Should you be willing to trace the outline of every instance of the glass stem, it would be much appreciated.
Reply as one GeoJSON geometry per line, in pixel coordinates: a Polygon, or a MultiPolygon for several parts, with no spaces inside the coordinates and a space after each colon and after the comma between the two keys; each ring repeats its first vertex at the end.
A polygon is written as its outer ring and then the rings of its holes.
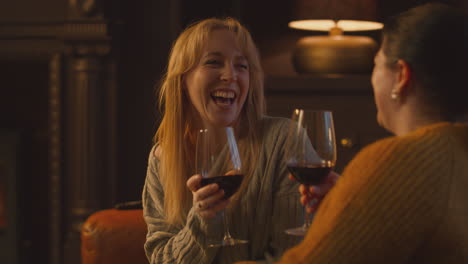
{"type": "Polygon", "coordinates": [[[228,220],[225,214],[225,210],[223,210],[222,214],[224,229],[224,240],[228,240],[232,239],[229,229],[228,220]]]}

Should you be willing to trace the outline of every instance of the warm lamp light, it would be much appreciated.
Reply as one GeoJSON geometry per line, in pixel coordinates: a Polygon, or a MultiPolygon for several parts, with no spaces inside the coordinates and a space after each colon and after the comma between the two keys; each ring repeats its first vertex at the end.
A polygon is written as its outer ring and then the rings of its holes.
{"type": "Polygon", "coordinates": [[[293,64],[297,72],[305,74],[308,73],[327,74],[332,73],[342,74],[353,73],[368,73],[372,70],[373,62],[373,58],[378,47],[376,42],[372,38],[365,36],[347,36],[342,33],[346,31],[361,31],[380,30],[383,26],[381,23],[368,21],[350,20],[298,20],[289,23],[289,27],[302,30],[306,30],[325,31],[330,33],[326,36],[307,36],[299,39],[293,52],[293,64]]]}
{"type": "Polygon", "coordinates": [[[364,31],[377,30],[382,29],[383,25],[382,23],[374,22],[370,21],[350,20],[340,20],[336,21],[332,20],[328,20],[322,19],[324,20],[299,20],[290,22],[288,25],[291,28],[306,30],[324,31],[329,32],[331,28],[337,27],[347,32],[354,31],[364,31]]]}

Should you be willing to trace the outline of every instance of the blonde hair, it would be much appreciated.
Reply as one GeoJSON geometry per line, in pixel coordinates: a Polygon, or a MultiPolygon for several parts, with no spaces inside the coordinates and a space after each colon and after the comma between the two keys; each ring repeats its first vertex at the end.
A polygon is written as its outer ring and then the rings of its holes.
{"type": "Polygon", "coordinates": [[[234,33],[241,49],[248,62],[250,79],[250,85],[246,101],[240,114],[240,122],[236,122],[236,131],[239,138],[239,146],[245,170],[244,180],[238,193],[245,191],[248,182],[254,170],[257,159],[253,153],[258,153],[260,146],[260,140],[258,134],[261,119],[265,112],[265,107],[263,89],[263,74],[257,49],[248,30],[233,18],[226,18],[222,19],[210,18],[198,22],[189,26],[183,31],[175,42],[170,53],[167,71],[163,78],[159,96],[159,105],[164,116],[154,137],[154,142],[161,148],[159,176],[164,189],[164,210],[167,222],[174,225],[183,225],[186,219],[187,213],[192,205],[192,195],[186,186],[186,181],[191,175],[195,174],[194,165],[196,130],[193,124],[193,116],[189,114],[191,104],[183,88],[183,76],[194,68],[201,58],[203,47],[212,31],[220,29],[228,30],[234,33]]]}

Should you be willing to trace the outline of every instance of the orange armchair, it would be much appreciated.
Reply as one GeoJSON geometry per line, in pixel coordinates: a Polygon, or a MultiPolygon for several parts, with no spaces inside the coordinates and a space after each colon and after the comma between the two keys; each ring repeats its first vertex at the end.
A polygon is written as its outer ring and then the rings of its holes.
{"type": "Polygon", "coordinates": [[[147,227],[143,219],[143,214],[141,209],[106,209],[95,213],[88,217],[83,226],[81,232],[81,250],[82,264],[147,264],[148,262],[143,248],[146,237],[147,227]]]}

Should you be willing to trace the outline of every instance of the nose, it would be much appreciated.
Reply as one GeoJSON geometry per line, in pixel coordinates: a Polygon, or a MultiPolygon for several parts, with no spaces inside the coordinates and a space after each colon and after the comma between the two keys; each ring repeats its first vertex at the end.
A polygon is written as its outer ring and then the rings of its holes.
{"type": "Polygon", "coordinates": [[[221,73],[221,80],[226,82],[237,81],[237,76],[238,74],[235,68],[235,66],[230,63],[224,66],[221,73]]]}

